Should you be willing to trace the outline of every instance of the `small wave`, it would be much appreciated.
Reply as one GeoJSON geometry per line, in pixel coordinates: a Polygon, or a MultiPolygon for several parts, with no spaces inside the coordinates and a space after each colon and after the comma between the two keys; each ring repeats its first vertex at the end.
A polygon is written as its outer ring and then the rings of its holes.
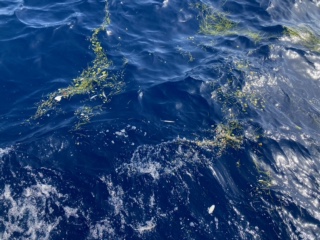
{"type": "Polygon", "coordinates": [[[81,18],[83,15],[80,13],[76,13],[68,12],[70,13],[61,14],[61,11],[56,12],[52,11],[38,11],[31,9],[33,10],[23,8],[17,12],[16,13],[17,18],[24,24],[30,27],[35,28],[45,28],[64,25],[70,25],[74,23],[76,18],[81,18]]]}
{"type": "Polygon", "coordinates": [[[3,0],[2,2],[1,0],[2,7],[1,5],[0,12],[0,16],[10,16],[14,15],[17,10],[22,7],[23,3],[23,0],[3,0]]]}

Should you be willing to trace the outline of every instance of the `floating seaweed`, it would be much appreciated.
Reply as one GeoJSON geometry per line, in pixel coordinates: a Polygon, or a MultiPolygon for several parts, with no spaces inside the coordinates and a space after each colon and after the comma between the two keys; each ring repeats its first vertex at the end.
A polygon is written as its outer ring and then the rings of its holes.
{"type": "MultiPolygon", "coordinates": [[[[118,77],[113,76],[109,76],[108,69],[112,66],[112,62],[108,59],[106,54],[99,39],[99,35],[105,32],[107,27],[110,23],[109,13],[106,5],[106,16],[101,26],[93,31],[93,33],[90,39],[91,47],[95,55],[95,58],[90,66],[89,66],[83,71],[79,77],[75,78],[71,84],[67,88],[62,88],[48,95],[47,99],[41,101],[39,104],[36,112],[32,119],[38,119],[46,115],[50,111],[55,110],[58,105],[76,95],[93,95],[90,99],[99,98],[104,103],[108,103],[114,95],[118,94],[123,90],[124,84],[118,77]]],[[[88,123],[94,114],[87,112],[92,108],[82,107],[75,111],[75,115],[80,117],[81,121],[77,124],[76,129],[81,125],[88,123]],[[84,120],[82,116],[86,116],[84,120]]]]}
{"type": "Polygon", "coordinates": [[[243,29],[238,27],[238,23],[230,19],[229,14],[218,10],[206,4],[199,3],[191,6],[199,11],[199,13],[197,17],[200,21],[200,33],[205,35],[218,36],[235,35],[244,36],[252,40],[256,44],[263,40],[264,35],[258,32],[250,30],[243,29]]]}
{"type": "Polygon", "coordinates": [[[92,117],[98,114],[97,111],[101,111],[100,106],[93,107],[89,106],[83,106],[79,108],[74,113],[78,120],[78,123],[74,126],[74,130],[78,130],[82,128],[81,127],[89,123],[90,123],[92,117]]]}
{"type": "Polygon", "coordinates": [[[215,36],[222,35],[229,35],[235,33],[231,30],[233,30],[237,24],[228,18],[226,14],[221,12],[212,12],[212,13],[205,15],[202,20],[200,24],[200,33],[207,35],[211,35],[215,36]]]}
{"type": "Polygon", "coordinates": [[[213,139],[206,139],[201,141],[197,141],[196,144],[199,146],[213,148],[217,148],[218,150],[217,156],[221,156],[227,149],[233,148],[231,149],[239,149],[242,147],[244,139],[243,134],[243,127],[241,123],[237,120],[235,119],[231,119],[233,120],[228,120],[227,123],[219,123],[213,131],[214,137],[213,139]]]}
{"type": "Polygon", "coordinates": [[[301,44],[303,46],[312,51],[320,53],[320,38],[314,33],[309,29],[305,27],[294,27],[296,28],[288,27],[284,27],[284,29],[283,34],[288,37],[295,43],[301,44]]]}
{"type": "Polygon", "coordinates": [[[264,37],[264,35],[260,33],[251,31],[246,32],[244,35],[246,35],[248,37],[256,44],[262,41],[264,37]]]}

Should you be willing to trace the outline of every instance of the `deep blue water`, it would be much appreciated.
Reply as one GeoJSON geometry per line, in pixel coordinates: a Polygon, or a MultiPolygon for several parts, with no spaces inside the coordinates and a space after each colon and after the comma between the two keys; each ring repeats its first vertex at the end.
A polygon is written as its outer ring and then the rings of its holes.
{"type": "Polygon", "coordinates": [[[15,0],[3,0],[0,4],[0,120],[0,239],[320,239],[320,13],[320,2],[316,0],[223,0],[219,1],[137,0],[110,1],[76,0],[55,1],[15,0]],[[89,69],[98,70],[92,35],[96,32],[102,51],[112,63],[104,70],[109,74],[102,86],[95,82],[92,90],[67,97],[69,86],[75,86],[74,79],[83,79],[81,73],[89,69]],[[232,28],[212,34],[202,30],[209,16],[232,22],[232,28]],[[49,100],[51,93],[53,103],[40,117],[35,117],[38,106],[49,100]],[[296,35],[288,33],[288,29],[296,30],[296,35]]]}

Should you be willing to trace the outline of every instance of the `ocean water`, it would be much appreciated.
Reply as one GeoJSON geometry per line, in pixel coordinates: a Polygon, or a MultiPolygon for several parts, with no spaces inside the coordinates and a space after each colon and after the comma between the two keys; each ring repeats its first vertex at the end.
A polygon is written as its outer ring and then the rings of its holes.
{"type": "Polygon", "coordinates": [[[316,0],[202,0],[126,0],[120,1],[80,0],[49,1],[21,0],[3,0],[0,4],[0,92],[0,239],[309,239],[320,239],[320,2],[316,0]]]}

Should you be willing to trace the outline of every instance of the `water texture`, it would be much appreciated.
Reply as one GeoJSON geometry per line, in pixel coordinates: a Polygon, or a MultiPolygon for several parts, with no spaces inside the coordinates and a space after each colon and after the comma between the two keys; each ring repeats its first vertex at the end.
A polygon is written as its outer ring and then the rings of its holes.
{"type": "Polygon", "coordinates": [[[0,2],[0,120],[0,239],[320,239],[320,24],[320,2],[316,0],[297,1],[289,0],[246,0],[196,1],[160,0],[142,1],[138,0],[108,1],[74,0],[59,1],[5,0],[0,2]]]}

